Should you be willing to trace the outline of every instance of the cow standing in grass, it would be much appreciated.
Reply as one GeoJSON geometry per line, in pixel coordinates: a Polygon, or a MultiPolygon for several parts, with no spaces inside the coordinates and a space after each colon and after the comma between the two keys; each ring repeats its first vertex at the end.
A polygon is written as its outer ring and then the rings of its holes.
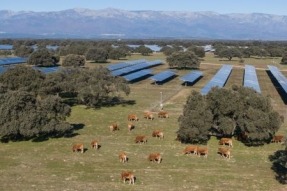
{"type": "Polygon", "coordinates": [[[144,112],[144,118],[147,119],[153,120],[154,118],[153,114],[150,112],[144,112]]]}
{"type": "Polygon", "coordinates": [[[81,143],[76,143],[78,144],[74,144],[72,148],[72,151],[75,152],[79,152],[84,153],[84,145],[81,143]]]}
{"type": "Polygon", "coordinates": [[[189,145],[188,147],[187,145],[183,152],[185,154],[192,154],[197,155],[197,150],[198,146],[196,145],[189,145]]]}
{"type": "Polygon", "coordinates": [[[113,124],[109,126],[110,131],[114,131],[119,130],[119,125],[118,127],[117,123],[113,123],[113,124]]]}
{"type": "Polygon", "coordinates": [[[154,132],[153,130],[152,137],[156,137],[160,139],[163,139],[164,137],[164,135],[162,131],[156,130],[154,132]]]}
{"type": "Polygon", "coordinates": [[[159,153],[152,153],[148,156],[148,160],[154,162],[161,163],[162,159],[161,154],[159,153]]]}
{"type": "Polygon", "coordinates": [[[119,154],[119,158],[120,162],[124,163],[128,161],[128,158],[126,153],[124,152],[120,152],[119,154]]]}
{"type": "Polygon", "coordinates": [[[206,159],[208,155],[208,148],[206,147],[197,147],[197,155],[200,156],[204,156],[206,159]]]}
{"type": "Polygon", "coordinates": [[[138,135],[140,136],[136,136],[135,141],[135,143],[147,143],[147,137],[144,135],[138,135]]]}
{"type": "Polygon", "coordinates": [[[91,142],[91,146],[92,148],[97,150],[98,148],[99,150],[99,145],[97,140],[94,140],[91,142]]]}
{"type": "Polygon", "coordinates": [[[219,142],[219,145],[228,145],[229,147],[233,147],[232,139],[230,138],[221,138],[219,142]]]}
{"type": "Polygon", "coordinates": [[[230,148],[223,147],[219,147],[221,148],[218,148],[218,152],[221,156],[226,158],[229,159],[230,159],[231,155],[231,153],[230,148]]]}
{"type": "Polygon", "coordinates": [[[137,121],[140,119],[136,116],[138,115],[133,114],[129,114],[128,117],[128,121],[137,121]]]}
{"type": "Polygon", "coordinates": [[[135,182],[135,177],[133,173],[129,171],[123,171],[121,174],[121,179],[122,179],[124,183],[128,180],[129,182],[129,184],[134,184],[135,182]]]}

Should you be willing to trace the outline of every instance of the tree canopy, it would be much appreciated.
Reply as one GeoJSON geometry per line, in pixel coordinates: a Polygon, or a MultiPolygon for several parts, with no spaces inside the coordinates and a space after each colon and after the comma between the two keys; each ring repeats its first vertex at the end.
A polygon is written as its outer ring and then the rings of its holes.
{"type": "Polygon", "coordinates": [[[50,137],[64,135],[72,130],[71,125],[65,122],[65,118],[70,115],[70,107],[67,103],[79,104],[83,104],[89,107],[94,107],[109,106],[122,103],[122,92],[127,95],[131,92],[125,79],[121,77],[113,77],[106,68],[101,67],[93,69],[77,68],[68,68],[56,73],[45,75],[29,66],[17,66],[7,70],[4,74],[0,76],[0,113],[1,117],[0,122],[0,140],[15,140],[32,139],[42,137],[50,137]]]}
{"type": "Polygon", "coordinates": [[[72,66],[73,67],[77,67],[84,66],[85,64],[85,57],[80,55],[68,54],[70,55],[67,55],[64,59],[62,63],[62,66],[68,67],[72,66]]]}
{"type": "Polygon", "coordinates": [[[242,53],[241,52],[238,48],[225,48],[221,50],[218,54],[219,57],[224,58],[228,58],[226,59],[230,60],[234,57],[242,58],[240,57],[242,57],[242,53]]]}
{"type": "Polygon", "coordinates": [[[200,65],[200,62],[198,58],[194,53],[195,52],[187,51],[185,52],[175,52],[171,54],[171,55],[166,58],[166,60],[171,68],[187,69],[188,68],[198,69],[200,65]]]}
{"type": "Polygon", "coordinates": [[[140,47],[135,48],[135,50],[134,51],[139,53],[143,55],[143,56],[147,56],[153,53],[153,51],[149,48],[143,45],[138,46],[140,47]]]}
{"type": "Polygon", "coordinates": [[[278,113],[272,109],[270,99],[259,94],[249,88],[241,87],[237,87],[231,90],[214,88],[205,96],[203,96],[198,93],[194,92],[189,97],[184,107],[183,115],[179,117],[180,126],[178,132],[178,139],[183,142],[200,143],[206,143],[209,135],[214,135],[218,137],[236,137],[247,145],[261,145],[270,142],[275,133],[279,128],[282,122],[282,119],[278,113]]]}
{"type": "Polygon", "coordinates": [[[92,60],[96,62],[102,63],[107,62],[108,56],[108,51],[106,49],[102,48],[92,48],[88,50],[86,54],[86,59],[88,60],[92,60]]]}
{"type": "Polygon", "coordinates": [[[54,55],[51,53],[50,53],[48,49],[44,48],[40,49],[39,49],[32,53],[28,59],[27,63],[30,65],[41,66],[46,66],[44,67],[51,66],[55,66],[59,61],[59,57],[54,55]]]}
{"type": "Polygon", "coordinates": [[[284,65],[287,65],[287,51],[285,52],[284,52],[280,63],[284,65]]]}

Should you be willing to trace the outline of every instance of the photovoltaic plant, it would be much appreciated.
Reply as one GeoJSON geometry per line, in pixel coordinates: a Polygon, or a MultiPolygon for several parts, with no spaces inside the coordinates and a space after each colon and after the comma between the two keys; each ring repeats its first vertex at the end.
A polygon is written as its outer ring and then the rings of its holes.
{"type": "Polygon", "coordinates": [[[243,85],[244,87],[248,87],[253,89],[259,93],[261,93],[261,92],[257,76],[255,67],[250,65],[245,65],[244,80],[243,85]]]}
{"type": "Polygon", "coordinates": [[[268,65],[268,67],[271,73],[280,85],[284,91],[286,94],[287,92],[287,79],[280,71],[277,67],[270,65],[268,65]]]}
{"type": "Polygon", "coordinates": [[[61,68],[61,67],[56,66],[54,67],[32,67],[37,70],[38,70],[43,73],[46,74],[47,74],[59,71],[61,68]]]}
{"type": "Polygon", "coordinates": [[[140,59],[142,60],[136,60],[132,61],[124,62],[119,63],[110,65],[108,66],[107,67],[108,70],[112,71],[120,69],[127,67],[129,67],[133,65],[145,62],[147,61],[144,59],[140,59]]]}
{"type": "Polygon", "coordinates": [[[126,80],[130,82],[131,81],[141,78],[146,77],[144,76],[150,75],[152,74],[152,70],[148,69],[143,69],[145,70],[141,70],[137,72],[136,72],[123,76],[126,80]]]}
{"type": "Polygon", "coordinates": [[[213,87],[220,87],[220,88],[224,86],[228,78],[231,73],[233,65],[228,65],[224,64],[220,69],[206,85],[201,89],[201,93],[202,95],[206,95],[213,87]]]}
{"type": "Polygon", "coordinates": [[[0,46],[0,50],[12,50],[13,49],[13,45],[1,44],[0,46]]]}
{"type": "Polygon", "coordinates": [[[163,71],[149,78],[154,82],[162,82],[176,75],[176,74],[175,72],[170,70],[165,70],[167,71],[163,71]]]}
{"type": "Polygon", "coordinates": [[[5,58],[0,58],[0,65],[5,65],[20,64],[25,63],[27,60],[27,58],[19,57],[7,57],[5,58]]]}
{"type": "Polygon", "coordinates": [[[189,73],[181,77],[180,76],[180,80],[181,80],[185,83],[193,83],[198,79],[203,76],[203,73],[200,71],[193,71],[189,73]]]}
{"type": "Polygon", "coordinates": [[[160,60],[156,60],[154,61],[149,61],[141,63],[128,67],[123,68],[118,70],[111,71],[111,73],[113,76],[117,76],[126,75],[130,73],[135,72],[140,70],[149,68],[155,66],[162,64],[162,61],[160,60]]]}

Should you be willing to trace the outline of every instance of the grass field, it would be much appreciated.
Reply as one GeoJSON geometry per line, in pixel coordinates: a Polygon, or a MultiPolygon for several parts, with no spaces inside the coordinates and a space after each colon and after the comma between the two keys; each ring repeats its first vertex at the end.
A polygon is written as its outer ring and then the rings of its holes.
{"type": "MultiPolygon", "coordinates": [[[[217,155],[218,142],[214,137],[208,142],[209,154],[207,159],[195,156],[183,156],[182,151],[187,146],[175,141],[178,125],[177,121],[187,97],[193,89],[198,91],[210,80],[222,63],[229,63],[224,61],[219,61],[211,55],[207,55],[201,66],[204,76],[193,86],[181,86],[181,81],[176,78],[162,85],[152,85],[148,79],[131,84],[131,93],[126,99],[135,101],[134,105],[121,105],[113,107],[97,109],[88,109],[84,106],[76,106],[72,108],[72,113],[68,120],[72,124],[84,124],[83,128],[77,131],[78,135],[70,138],[59,138],[37,143],[29,141],[0,144],[0,190],[6,191],[23,190],[57,190],[61,191],[84,190],[142,190],[155,191],[168,190],[172,191],[191,190],[235,190],[282,191],[287,189],[287,187],[278,183],[275,179],[268,156],[284,147],[279,144],[271,144],[259,147],[246,147],[242,143],[235,141],[230,160],[224,159],[217,155]],[[160,92],[162,92],[164,103],[164,109],[170,113],[170,119],[157,119],[150,121],[143,119],[143,110],[158,111],[160,101],[160,92]],[[124,184],[120,179],[121,170],[132,170],[137,178],[135,185],[124,184]],[[135,129],[129,133],[127,129],[127,117],[128,113],[137,113],[140,119],[135,125],[135,129]],[[147,155],[152,152],[160,152],[164,158],[161,164],[154,163],[147,161],[147,155]],[[87,150],[84,154],[71,152],[72,143],[83,142],[87,150]],[[148,135],[148,144],[134,144],[135,135],[148,135]],[[128,154],[129,160],[126,164],[119,163],[118,156],[119,151],[124,151],[128,154]],[[165,134],[165,139],[161,140],[151,137],[152,130],[162,130],[165,134]],[[98,139],[102,147],[98,150],[92,150],[89,144],[93,139],[98,139]],[[110,132],[108,126],[113,122],[118,122],[121,131],[110,132]]],[[[257,70],[259,80],[263,95],[269,95],[276,110],[286,117],[286,107],[269,78],[265,70],[257,70]]],[[[234,68],[226,86],[229,87],[233,84],[242,85],[243,70],[238,62],[230,63],[239,67],[234,68]]],[[[255,64],[257,68],[265,68],[270,60],[265,59],[255,64]]],[[[156,73],[167,68],[167,64],[153,68],[156,73]]],[[[146,59],[164,59],[163,55],[157,54],[146,59]]],[[[286,122],[279,131],[286,133],[286,122]]],[[[189,72],[181,70],[177,72],[179,76],[189,72]]],[[[143,58],[138,55],[133,55],[129,59],[143,58]]]]}

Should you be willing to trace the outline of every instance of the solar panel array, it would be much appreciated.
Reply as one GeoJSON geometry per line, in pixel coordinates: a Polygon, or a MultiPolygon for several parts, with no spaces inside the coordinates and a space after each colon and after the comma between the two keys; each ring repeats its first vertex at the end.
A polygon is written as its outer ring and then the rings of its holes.
{"type": "Polygon", "coordinates": [[[287,78],[282,74],[278,68],[274,66],[268,65],[268,67],[271,73],[275,78],[285,92],[286,94],[287,92],[287,78]]]}
{"type": "Polygon", "coordinates": [[[137,64],[142,63],[147,61],[144,59],[140,59],[142,60],[137,60],[126,62],[119,63],[111,65],[110,65],[106,68],[109,68],[107,69],[111,71],[120,69],[131,66],[137,64]]]}
{"type": "Polygon", "coordinates": [[[144,69],[152,67],[158,65],[162,64],[162,61],[160,60],[154,60],[156,61],[151,61],[145,62],[138,64],[133,65],[129,67],[127,67],[117,70],[112,71],[111,74],[114,76],[119,76],[128,74],[134,72],[144,69]]]}
{"type": "Polygon", "coordinates": [[[233,65],[223,65],[220,69],[206,85],[201,89],[201,93],[202,95],[206,95],[213,87],[223,87],[225,84],[228,78],[231,73],[233,65]]]}
{"type": "Polygon", "coordinates": [[[176,75],[176,74],[175,72],[170,70],[166,70],[166,71],[161,72],[149,78],[152,80],[156,82],[163,82],[163,81],[168,79],[176,75]]]}
{"type": "Polygon", "coordinates": [[[1,44],[0,46],[0,50],[12,50],[13,49],[13,45],[1,44]]]}
{"type": "Polygon", "coordinates": [[[0,65],[6,65],[17,64],[21,64],[26,62],[27,60],[27,58],[19,57],[8,57],[4,58],[0,58],[0,65]]]}
{"type": "Polygon", "coordinates": [[[152,70],[148,69],[143,69],[145,70],[141,70],[137,72],[136,72],[123,76],[127,81],[131,81],[141,78],[145,76],[150,75],[152,74],[152,70]]]}
{"type": "Polygon", "coordinates": [[[255,67],[250,65],[245,65],[244,80],[243,85],[244,87],[248,87],[253,89],[259,93],[261,93],[261,92],[257,76],[255,67]]]}
{"type": "Polygon", "coordinates": [[[59,71],[61,68],[61,67],[56,66],[54,67],[32,67],[35,69],[40,71],[45,74],[47,74],[59,71]]]}
{"type": "Polygon", "coordinates": [[[200,71],[193,71],[189,73],[181,77],[180,76],[180,80],[185,81],[183,82],[193,83],[202,76],[203,76],[203,73],[200,71]]]}

